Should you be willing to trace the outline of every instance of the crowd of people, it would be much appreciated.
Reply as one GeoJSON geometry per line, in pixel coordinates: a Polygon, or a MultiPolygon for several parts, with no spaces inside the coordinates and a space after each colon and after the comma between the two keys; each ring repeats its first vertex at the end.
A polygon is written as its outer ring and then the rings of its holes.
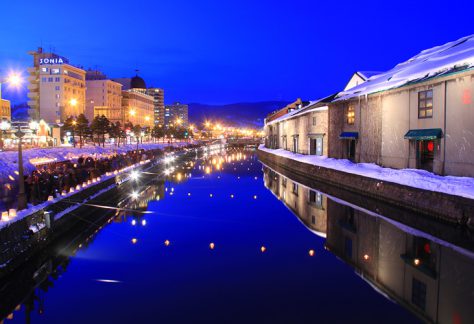
{"type": "MultiPolygon", "coordinates": [[[[116,154],[106,157],[95,158],[91,156],[81,156],[75,161],[67,161],[57,162],[46,165],[40,166],[30,174],[25,175],[25,193],[29,204],[36,205],[45,201],[51,196],[56,197],[63,192],[69,192],[70,188],[73,188],[83,183],[96,178],[108,172],[119,170],[143,160],[152,159],[159,157],[164,153],[160,150],[148,150],[146,151],[142,149],[120,154],[116,154]]],[[[18,190],[16,183],[8,179],[0,179],[1,189],[0,196],[1,200],[0,205],[0,210],[7,210],[15,207],[18,190]]]]}

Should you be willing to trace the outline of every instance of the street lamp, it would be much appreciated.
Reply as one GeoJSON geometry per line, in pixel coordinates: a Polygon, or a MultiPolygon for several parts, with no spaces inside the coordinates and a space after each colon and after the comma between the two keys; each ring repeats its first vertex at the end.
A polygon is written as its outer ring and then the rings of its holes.
{"type": "MultiPolygon", "coordinates": [[[[16,125],[17,130],[14,134],[18,139],[18,176],[19,190],[17,199],[18,203],[18,210],[26,209],[27,203],[25,191],[24,176],[23,162],[22,151],[22,139],[25,134],[21,129],[20,123],[17,127],[16,125]]],[[[12,126],[8,126],[4,126],[9,128],[12,126]]]]}

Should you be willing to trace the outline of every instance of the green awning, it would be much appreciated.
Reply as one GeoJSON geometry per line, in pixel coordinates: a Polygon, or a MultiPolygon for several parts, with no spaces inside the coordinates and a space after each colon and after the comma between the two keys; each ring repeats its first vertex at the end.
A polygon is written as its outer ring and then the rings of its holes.
{"type": "Polygon", "coordinates": [[[406,133],[404,137],[405,139],[414,140],[432,140],[437,139],[442,137],[442,129],[436,128],[434,129],[418,129],[410,130],[406,133]]]}

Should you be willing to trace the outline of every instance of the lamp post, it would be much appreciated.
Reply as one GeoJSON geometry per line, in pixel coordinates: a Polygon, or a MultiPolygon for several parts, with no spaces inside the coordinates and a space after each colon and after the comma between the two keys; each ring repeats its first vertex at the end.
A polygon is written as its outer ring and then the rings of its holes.
{"type": "Polygon", "coordinates": [[[18,130],[15,133],[15,135],[18,139],[18,153],[19,181],[18,204],[18,210],[21,210],[26,208],[27,207],[27,203],[25,191],[24,178],[23,160],[22,155],[22,138],[24,137],[25,133],[21,131],[21,126],[18,126],[18,130]]]}
{"type": "MultiPolygon", "coordinates": [[[[32,131],[33,134],[36,135],[39,128],[39,123],[36,121],[31,121],[30,120],[29,127],[32,131]]],[[[39,143],[35,143],[36,145],[39,143]]]]}
{"type": "Polygon", "coordinates": [[[74,149],[76,147],[75,134],[75,130],[77,123],[77,122],[78,121],[74,120],[72,122],[72,137],[73,145],[74,149]]]}

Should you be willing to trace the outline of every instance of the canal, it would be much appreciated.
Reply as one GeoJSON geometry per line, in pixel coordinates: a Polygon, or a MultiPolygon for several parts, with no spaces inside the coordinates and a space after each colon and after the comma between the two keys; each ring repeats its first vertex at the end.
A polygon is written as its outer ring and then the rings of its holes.
{"type": "Polygon", "coordinates": [[[122,209],[109,209],[105,206],[94,206],[99,221],[84,220],[77,229],[28,262],[0,285],[0,311],[6,323],[390,323],[416,323],[426,321],[437,321],[445,323],[473,323],[474,253],[467,247],[472,243],[465,239],[462,247],[337,198],[307,186],[259,162],[253,150],[227,150],[169,161],[161,174],[140,174],[131,196],[116,203],[122,209]]]}

